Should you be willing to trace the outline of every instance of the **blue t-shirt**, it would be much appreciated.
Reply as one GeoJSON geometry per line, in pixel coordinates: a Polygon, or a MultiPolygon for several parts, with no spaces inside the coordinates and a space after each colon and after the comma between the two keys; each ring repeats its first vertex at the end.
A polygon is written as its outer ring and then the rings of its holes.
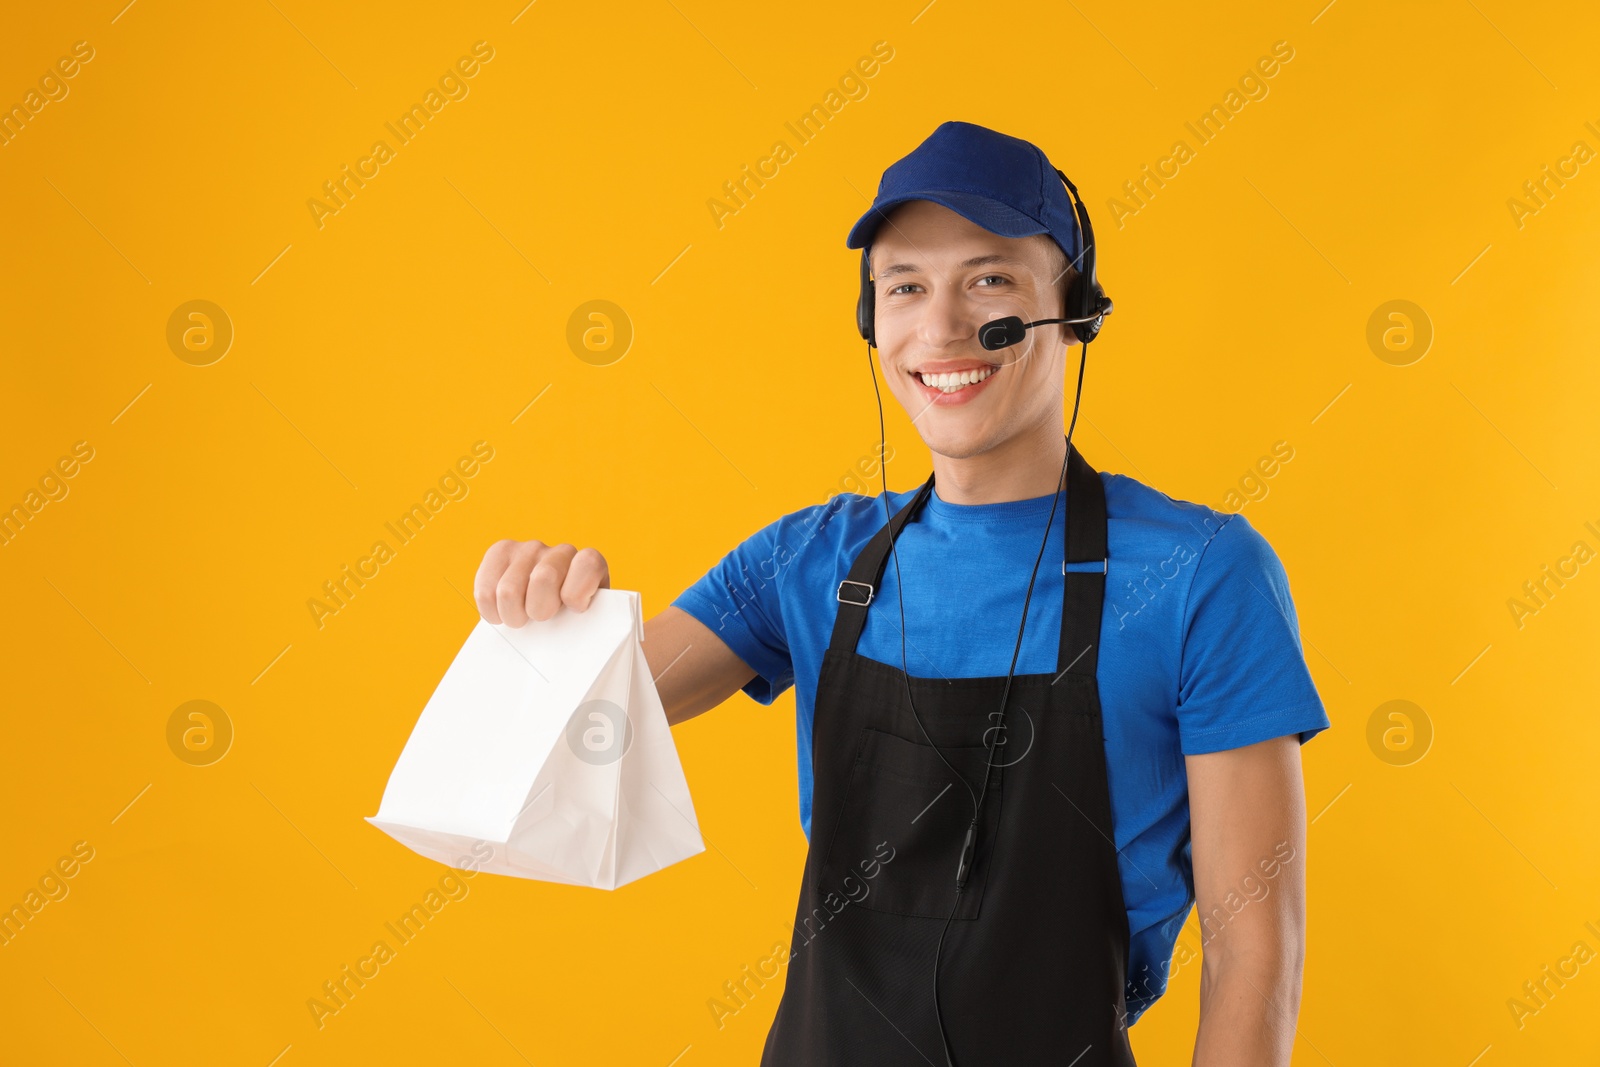
{"type": "MultiPolygon", "coordinates": [[[[1185,756],[1234,748],[1295,732],[1303,743],[1331,724],[1305,664],[1286,575],[1272,548],[1243,516],[1172,498],[1128,476],[1102,473],[1108,517],[1108,569],[1097,670],[1115,840],[1131,938],[1126,1001],[1130,1024],[1163,993],[1175,940],[1194,902],[1185,756]]],[[[800,824],[809,839],[812,799],[812,727],[817,681],[836,615],[838,584],[885,518],[884,497],[845,493],[782,517],[749,537],[672,602],[715,632],[757,675],[742,689],[755,701],[769,705],[792,684],[796,689],[800,824]]],[[[980,505],[947,504],[936,490],[896,542],[904,597],[906,673],[920,677],[1004,677],[1010,667],[1024,596],[1053,496],[980,505]]],[[[1058,671],[1066,508],[1064,494],[1037,571],[1016,674],[1058,671]]],[[[901,668],[900,588],[891,554],[856,651],[863,656],[901,668]]],[[[893,514],[915,494],[916,488],[888,494],[893,514]]]]}

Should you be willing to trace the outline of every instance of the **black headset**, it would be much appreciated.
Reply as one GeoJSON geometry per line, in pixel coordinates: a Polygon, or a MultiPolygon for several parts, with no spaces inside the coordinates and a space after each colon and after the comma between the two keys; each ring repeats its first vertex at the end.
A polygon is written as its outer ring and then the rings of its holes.
{"type": "MultiPolygon", "coordinates": [[[[1026,328],[1053,322],[1068,323],[1080,342],[1086,344],[1095,339],[1103,324],[1104,315],[1113,311],[1113,304],[1106,296],[1096,276],[1096,246],[1090,217],[1074,185],[1058,167],[1056,172],[1071,193],[1083,240],[1082,267],[1069,288],[1065,298],[1066,319],[1043,319],[1025,325],[1018,319],[1013,323],[1004,318],[986,326],[982,347],[992,350],[1020,341],[1026,328]],[[991,324],[996,335],[991,340],[986,331],[991,324]]],[[[870,271],[870,243],[862,249],[860,268],[860,288],[856,316],[859,334],[874,348],[878,347],[875,337],[875,294],[870,271]]]]}

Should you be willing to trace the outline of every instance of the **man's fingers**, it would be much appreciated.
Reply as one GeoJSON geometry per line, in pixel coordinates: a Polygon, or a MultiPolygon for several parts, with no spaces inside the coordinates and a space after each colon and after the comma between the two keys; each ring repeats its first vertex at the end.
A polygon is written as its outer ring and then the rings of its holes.
{"type": "Polygon", "coordinates": [[[602,554],[594,548],[579,549],[570,543],[549,545],[537,540],[521,542],[506,540],[494,542],[486,552],[474,580],[474,598],[481,616],[487,621],[516,628],[529,622],[551,619],[564,604],[578,611],[586,610],[599,588],[610,588],[609,568],[602,554]]]}
{"type": "Polygon", "coordinates": [[[474,598],[477,609],[485,620],[498,625],[503,621],[496,602],[496,587],[518,542],[510,540],[501,540],[492,544],[485,553],[474,579],[474,598]]]}
{"type": "Polygon", "coordinates": [[[562,603],[580,612],[587,609],[596,591],[601,588],[609,588],[609,568],[603,556],[597,549],[589,547],[577,551],[571,561],[561,592],[562,603]]]}
{"type": "Polygon", "coordinates": [[[527,592],[529,575],[546,546],[541,541],[529,541],[515,544],[506,568],[495,585],[495,600],[503,623],[514,628],[520,627],[529,621],[527,610],[527,592]]]}
{"type": "Polygon", "coordinates": [[[562,603],[560,594],[572,561],[577,552],[575,546],[564,543],[544,548],[530,572],[527,583],[525,606],[528,618],[539,621],[549,619],[558,611],[562,603]]]}

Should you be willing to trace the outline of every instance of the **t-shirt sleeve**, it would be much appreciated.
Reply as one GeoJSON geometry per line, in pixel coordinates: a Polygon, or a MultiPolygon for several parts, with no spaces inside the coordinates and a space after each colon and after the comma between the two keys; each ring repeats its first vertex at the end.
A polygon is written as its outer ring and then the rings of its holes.
{"type": "Polygon", "coordinates": [[[793,516],[784,516],[748,537],[671,602],[706,626],[758,674],[741,689],[760,704],[769,705],[794,682],[792,657],[779,602],[779,581],[791,559],[783,531],[793,516]]]}
{"type": "Polygon", "coordinates": [[[1204,547],[1188,593],[1185,610],[1177,712],[1182,753],[1192,755],[1240,747],[1290,733],[1298,733],[1301,745],[1331,725],[1304,658],[1286,573],[1271,546],[1240,514],[1232,514],[1204,547]]]}

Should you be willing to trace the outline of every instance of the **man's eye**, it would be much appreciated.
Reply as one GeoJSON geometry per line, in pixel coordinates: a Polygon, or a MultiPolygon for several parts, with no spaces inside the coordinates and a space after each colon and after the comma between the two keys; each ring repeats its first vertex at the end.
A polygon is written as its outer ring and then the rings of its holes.
{"type": "Polygon", "coordinates": [[[901,285],[893,287],[889,290],[887,295],[897,295],[904,289],[916,287],[915,283],[902,283],[901,285]]]}
{"type": "Polygon", "coordinates": [[[980,281],[997,280],[1004,283],[1010,281],[1002,276],[994,275],[990,275],[978,280],[980,281]]]}

